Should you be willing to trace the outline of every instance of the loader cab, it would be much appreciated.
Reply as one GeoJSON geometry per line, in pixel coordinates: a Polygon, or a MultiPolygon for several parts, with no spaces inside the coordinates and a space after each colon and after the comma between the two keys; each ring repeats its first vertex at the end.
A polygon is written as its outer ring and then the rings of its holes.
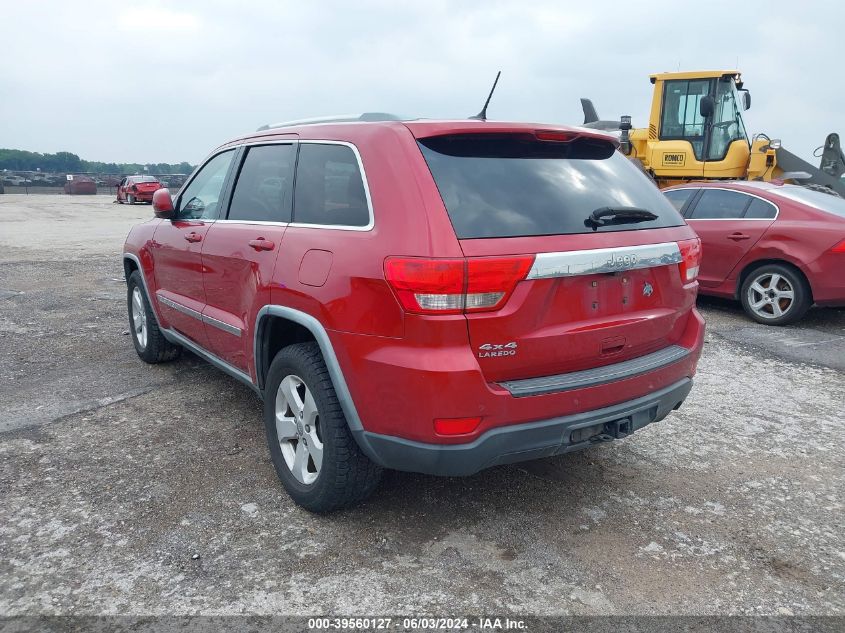
{"type": "Polygon", "coordinates": [[[650,125],[647,162],[657,177],[686,179],[693,178],[738,178],[744,175],[750,154],[750,145],[741,112],[750,106],[750,95],[743,89],[739,73],[734,71],[710,71],[698,73],[667,73],[651,76],[655,86],[650,125]]]}

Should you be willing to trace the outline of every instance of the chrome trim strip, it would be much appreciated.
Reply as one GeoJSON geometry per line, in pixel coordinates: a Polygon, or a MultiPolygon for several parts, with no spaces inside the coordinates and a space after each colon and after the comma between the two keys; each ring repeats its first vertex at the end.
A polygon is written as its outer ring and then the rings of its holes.
{"type": "Polygon", "coordinates": [[[710,186],[704,187],[698,187],[691,186],[687,187],[677,187],[671,191],[682,190],[702,190],[715,189],[725,191],[729,191],[746,195],[756,198],[772,206],[776,209],[776,214],[774,218],[698,218],[684,218],[686,222],[690,220],[701,221],[722,221],[729,220],[734,221],[739,220],[746,221],[766,221],[773,222],[779,215],[780,209],[777,204],[759,195],[742,190],[725,187],[710,186]]]}
{"type": "Polygon", "coordinates": [[[242,329],[206,315],[202,315],[203,322],[213,326],[235,336],[240,337],[242,333],[242,329]]]}
{"type": "Polygon", "coordinates": [[[234,335],[240,337],[242,333],[241,329],[209,316],[201,314],[200,312],[176,302],[164,296],[157,294],[158,299],[164,304],[182,313],[234,335]]]}
{"type": "Polygon", "coordinates": [[[162,332],[169,341],[183,346],[195,354],[229,375],[234,378],[246,384],[260,395],[260,391],[257,386],[247,374],[230,365],[221,359],[203,348],[175,330],[162,328],[162,332]]]}
{"type": "Polygon", "coordinates": [[[194,309],[185,306],[157,293],[158,300],[165,305],[180,312],[196,319],[202,321],[202,314],[194,309]]]}
{"type": "Polygon", "coordinates": [[[636,358],[614,364],[596,368],[550,376],[501,382],[500,384],[515,397],[523,397],[555,393],[601,385],[629,378],[659,369],[684,359],[690,354],[690,349],[674,345],[658,351],[636,358]]]}
{"type": "Polygon", "coordinates": [[[285,227],[290,224],[286,222],[276,221],[240,220],[220,219],[215,221],[215,223],[230,224],[252,225],[267,226],[276,226],[285,227]]]}
{"type": "Polygon", "coordinates": [[[666,243],[562,252],[538,253],[526,279],[539,279],[616,272],[655,267],[680,263],[682,259],[679,246],[675,241],[666,243]]]}

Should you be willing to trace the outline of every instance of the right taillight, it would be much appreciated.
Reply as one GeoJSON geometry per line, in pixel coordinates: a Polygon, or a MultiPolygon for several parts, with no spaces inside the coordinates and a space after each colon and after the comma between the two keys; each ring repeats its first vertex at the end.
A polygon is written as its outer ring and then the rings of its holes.
{"type": "Polygon", "coordinates": [[[845,240],[844,240],[835,245],[831,250],[831,252],[838,253],[845,253],[845,240]]]}
{"type": "Polygon", "coordinates": [[[701,260],[702,252],[701,241],[699,237],[692,239],[680,241],[678,243],[682,260],[679,265],[680,274],[682,282],[686,284],[695,280],[698,276],[701,260]]]}
{"type": "Polygon", "coordinates": [[[504,305],[517,283],[525,278],[534,261],[533,254],[504,257],[486,257],[453,259],[388,257],[384,264],[385,278],[395,293],[401,305],[407,312],[419,314],[455,314],[495,310],[504,305]]]}

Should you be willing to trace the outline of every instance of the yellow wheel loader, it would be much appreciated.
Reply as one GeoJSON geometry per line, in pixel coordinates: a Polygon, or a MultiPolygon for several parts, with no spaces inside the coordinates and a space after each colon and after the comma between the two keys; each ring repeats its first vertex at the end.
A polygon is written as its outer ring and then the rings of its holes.
{"type": "Polygon", "coordinates": [[[830,134],[821,148],[821,166],[816,167],[781,147],[780,141],[761,134],[749,139],[741,114],[751,106],[750,93],[743,86],[740,72],[732,70],[651,74],[650,79],[654,87],[648,127],[632,129],[631,116],[622,116],[619,121],[600,120],[590,99],[581,99],[586,127],[620,132],[621,151],[634,160],[662,187],[694,180],[738,179],[792,182],[845,196],[845,161],[837,134],[830,134]]]}

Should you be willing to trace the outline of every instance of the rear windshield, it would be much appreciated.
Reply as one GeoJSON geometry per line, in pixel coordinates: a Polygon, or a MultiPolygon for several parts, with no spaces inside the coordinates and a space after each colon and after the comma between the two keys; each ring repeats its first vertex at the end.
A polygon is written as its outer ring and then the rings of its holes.
{"type": "Polygon", "coordinates": [[[660,228],[684,225],[683,218],[650,180],[631,162],[606,142],[583,138],[569,143],[539,142],[532,137],[477,135],[435,137],[420,140],[419,145],[436,183],[457,235],[460,239],[571,234],[660,228]],[[656,215],[657,219],[635,222],[610,222],[598,227],[586,221],[592,211],[609,207],[645,209],[656,215]]]}
{"type": "Polygon", "coordinates": [[[841,217],[845,217],[845,199],[835,195],[809,189],[804,187],[792,185],[786,185],[776,189],[769,189],[771,193],[811,206],[815,208],[841,217]]]}
{"type": "Polygon", "coordinates": [[[132,181],[136,183],[154,183],[158,182],[157,178],[150,176],[141,176],[132,178],[132,181]]]}

